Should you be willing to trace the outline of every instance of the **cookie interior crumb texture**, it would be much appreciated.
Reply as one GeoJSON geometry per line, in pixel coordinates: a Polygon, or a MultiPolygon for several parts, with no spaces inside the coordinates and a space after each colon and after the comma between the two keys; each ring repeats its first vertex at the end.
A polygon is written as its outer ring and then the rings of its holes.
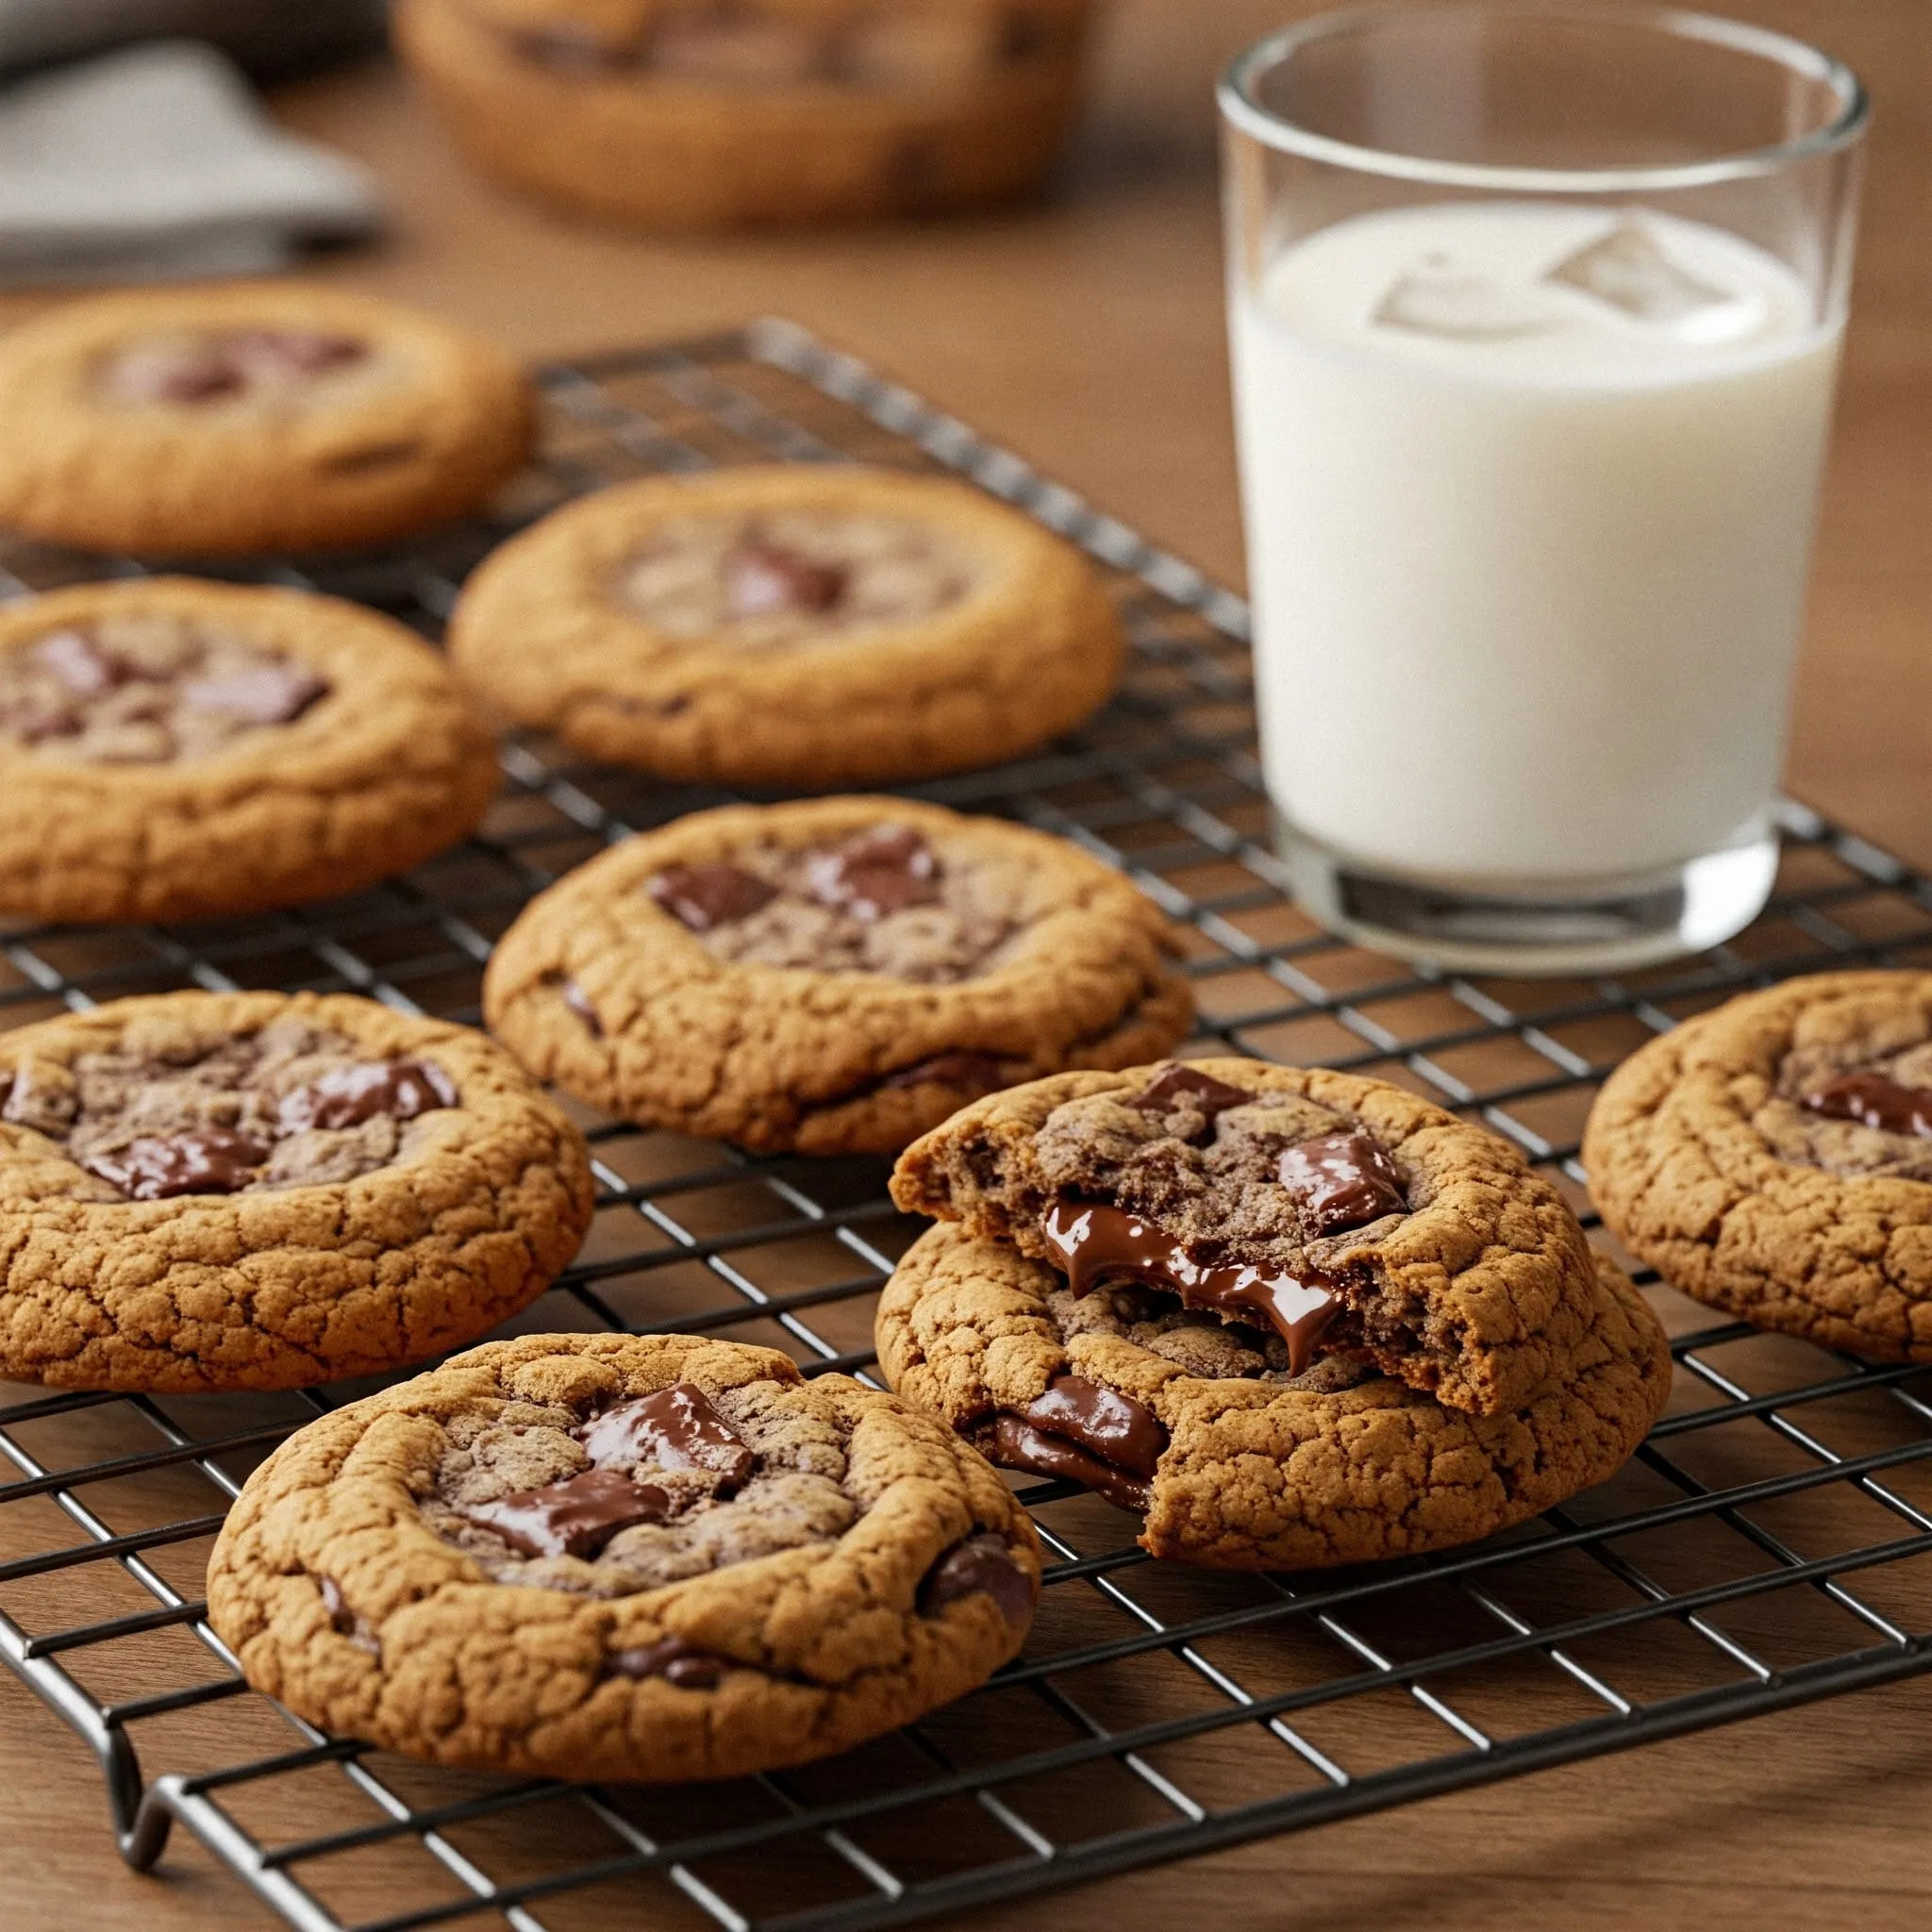
{"type": "Polygon", "coordinates": [[[1024,514],[958,481],[850,465],[787,465],[648,478],[594,492],[554,512],[494,551],[468,580],[449,627],[453,664],[488,705],[516,722],[556,732],[581,754],[680,780],[816,790],[929,775],[1010,758],[1071,728],[1107,700],[1121,674],[1125,644],[1119,616],[1095,570],[1076,549],[1024,514]]]}
{"type": "Polygon", "coordinates": [[[491,1344],[303,1429],[256,1472],[224,1528],[209,1568],[210,1614],[255,1685],[327,1728],[443,1762],[586,1777],[672,1779],[773,1768],[838,1751],[966,1691],[1020,1647],[1039,1591],[1039,1548],[1029,1522],[995,1473],[941,1423],[841,1375],[805,1382],[785,1357],[738,1344],[673,1337],[541,1336],[491,1344]]]}
{"type": "Polygon", "coordinates": [[[278,908],[359,889],[427,858],[475,828],[500,782],[492,740],[437,653],[398,622],[345,601],[287,590],[158,577],[79,584],[0,608],[0,913],[57,921],[168,920],[278,908]]]}
{"type": "Polygon", "coordinates": [[[319,550],[387,541],[449,521],[476,508],[528,458],[535,431],[534,401],[523,374],[504,352],[442,320],[344,289],[291,281],[112,292],[58,305],[0,338],[0,416],[10,427],[0,459],[0,523],[58,542],[152,557],[201,557],[319,550]]]}
{"type": "Polygon", "coordinates": [[[1614,1474],[1662,1409],[1672,1380],[1668,1342],[1654,1314],[1613,1264],[1594,1257],[1587,1321],[1559,1374],[1504,1413],[1472,1415],[1343,1357],[1324,1356],[1297,1374],[1279,1338],[1258,1324],[1227,1322],[1138,1282],[1075,1296],[1053,1268],[946,1223],[924,1234],[900,1262],[880,1302],[876,1339],[880,1362],[895,1391],[941,1417],[996,1460],[1038,1474],[1070,1478],[1142,1518],[1139,1541],[1155,1557],[1224,1570],[1317,1567],[1374,1560],[1464,1543],[1548,1508],[1614,1474]]]}
{"type": "Polygon", "coordinates": [[[972,1105],[908,1150],[895,1170],[891,1191],[901,1208],[947,1219],[1069,1272],[1076,1292],[1123,1273],[1167,1287],[1240,1325],[1271,1327],[1300,1360],[1314,1348],[1371,1365],[1453,1407],[1482,1414],[1505,1413],[1562,1376],[1588,1330],[1596,1291],[1593,1264],[1580,1226],[1560,1195],[1501,1139],[1387,1083],[1334,1073],[1218,1058],[1191,1064],[1189,1081],[1161,1067],[1053,1076],[972,1105]],[[1223,1091],[1204,1103],[1201,1081],[1223,1091]]]}
{"type": "Polygon", "coordinates": [[[1610,1076],[1593,1106],[1583,1144],[1591,1192],[1612,1232],[1682,1291],[1757,1324],[1879,1359],[1932,1359],[1932,974],[1860,970],[1794,978],[1694,1017],[1638,1051],[1610,1076]]]}
{"type": "Polygon", "coordinates": [[[533,901],[500,941],[485,976],[485,1013],[491,1027],[534,1073],[637,1123],[805,1153],[895,1151],[975,1094],[1059,1067],[1141,1061],[1184,1036],[1192,1008],[1166,917],[1123,877],[1065,842],[1022,827],[901,800],[853,797],[698,813],[603,853],[533,901]]]}
{"type": "Polygon", "coordinates": [[[22,1028],[0,1039],[0,1223],[8,1230],[0,1274],[0,1376],[75,1387],[171,1391],[288,1388],[380,1371],[471,1341],[536,1298],[570,1258],[591,1222],[592,1189],[584,1138],[503,1053],[472,1030],[407,1016],[356,996],[184,992],[122,1001],[22,1028]]]}

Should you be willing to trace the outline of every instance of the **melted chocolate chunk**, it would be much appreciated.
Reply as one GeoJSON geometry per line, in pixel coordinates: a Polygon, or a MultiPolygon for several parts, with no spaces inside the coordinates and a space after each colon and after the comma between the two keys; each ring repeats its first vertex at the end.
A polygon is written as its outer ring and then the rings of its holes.
{"type": "Polygon", "coordinates": [[[1885,1075],[1872,1073],[1855,1073],[1835,1078],[1804,1099],[1803,1106],[1828,1118],[1855,1121],[1872,1129],[1903,1136],[1932,1138],[1932,1090],[1904,1086],[1885,1075]]]}
{"type": "Polygon", "coordinates": [[[806,867],[807,884],[812,898],[870,924],[912,907],[938,903],[940,896],[938,859],[922,835],[912,828],[888,824],[864,833],[835,849],[808,854],[806,867]]]}
{"type": "Polygon", "coordinates": [[[940,1557],[924,1578],[920,1594],[921,1609],[930,1612],[954,1600],[977,1592],[990,1596],[1005,1621],[1015,1630],[1024,1630],[1031,1621],[1035,1603],[1034,1584],[1001,1536],[991,1532],[969,1537],[940,1557]]]}
{"type": "Polygon", "coordinates": [[[1073,1479],[1121,1507],[1141,1511],[1149,1500],[1147,1480],[1087,1452],[1069,1440],[1039,1430],[1020,1416],[1004,1410],[995,1417],[993,1459],[1003,1464],[1044,1475],[1073,1479]]]}
{"type": "Polygon", "coordinates": [[[1041,1225],[1076,1296],[1085,1296],[1109,1278],[1126,1277],[1176,1295],[1185,1306],[1209,1310],[1247,1322],[1259,1315],[1288,1345],[1291,1374],[1301,1374],[1313,1360],[1319,1341],[1341,1308],[1332,1276],[1309,1267],[1293,1274],[1244,1265],[1205,1266],[1195,1261],[1183,1246],[1142,1219],[1108,1204],[1057,1203],[1041,1225]]]}
{"type": "Polygon", "coordinates": [[[723,862],[698,865],[672,865],[653,877],[646,888],[655,902],[689,929],[699,934],[755,914],[778,895],[778,888],[758,875],[723,862]]]}
{"type": "Polygon", "coordinates": [[[1407,1211],[1399,1175],[1388,1154],[1367,1134],[1354,1131],[1332,1134],[1292,1145],[1280,1155],[1278,1171],[1281,1184],[1292,1195],[1310,1233],[1315,1237],[1359,1226],[1391,1213],[1407,1211]]]}
{"type": "Polygon", "coordinates": [[[622,1403],[591,1418],[575,1432],[595,1464],[625,1468],[643,1463],[668,1469],[698,1469],[719,1475],[722,1490],[737,1489],[748,1479],[758,1460],[754,1452],[730,1429],[699,1388],[682,1382],[665,1390],[622,1403]]]}
{"type": "Polygon", "coordinates": [[[1168,1442],[1168,1433],[1154,1413],[1142,1404],[1108,1387],[1072,1374],[1062,1374],[1024,1410],[1023,1419],[1040,1430],[1072,1441],[1113,1465],[1151,1479],[1168,1442]]]}
{"type": "Polygon", "coordinates": [[[672,1512],[672,1499],[660,1487],[638,1484],[613,1470],[595,1469],[567,1480],[472,1507],[463,1512],[469,1521],[494,1532],[514,1549],[531,1557],[566,1555],[592,1558],[618,1532],[639,1524],[663,1522],[672,1512]]]}
{"type": "Polygon", "coordinates": [[[63,629],[42,638],[33,647],[33,657],[46,670],[52,672],[77,698],[100,697],[127,680],[127,671],[94,637],[79,629],[63,629]]]}
{"type": "Polygon", "coordinates": [[[599,1039],[604,1038],[604,1027],[593,1003],[581,986],[573,980],[565,980],[561,986],[560,996],[567,1008],[581,1021],[592,1037],[599,1039]]]}
{"type": "Polygon", "coordinates": [[[726,554],[721,566],[726,611],[735,620],[789,612],[822,612],[835,608],[846,591],[850,573],[837,565],[820,563],[780,546],[748,538],[726,554]]]}
{"type": "Polygon", "coordinates": [[[182,702],[192,709],[228,714],[252,724],[270,725],[292,722],[330,690],[327,682],[303,665],[285,660],[268,662],[225,675],[188,682],[182,689],[182,702]]]}
{"type": "Polygon", "coordinates": [[[87,1168],[134,1200],[152,1200],[196,1193],[227,1193],[245,1186],[268,1157],[267,1149],[230,1131],[210,1126],[170,1137],[145,1136],[134,1139],[123,1148],[95,1155],[86,1162],[87,1168]]]}
{"type": "Polygon", "coordinates": [[[637,1680],[659,1675],[677,1688],[707,1689],[718,1683],[726,1666],[726,1661],[677,1637],[669,1637],[650,1645],[615,1652],[608,1660],[613,1673],[637,1680]]]}
{"type": "Polygon", "coordinates": [[[885,1089],[906,1088],[931,1081],[991,1093],[1008,1084],[1007,1063],[991,1056],[969,1052],[934,1056],[891,1074],[878,1084],[885,1089]]]}
{"type": "Polygon", "coordinates": [[[423,1060],[401,1059],[358,1064],[336,1069],[311,1084],[283,1096],[278,1108],[278,1125],[290,1135],[314,1128],[337,1130],[354,1126],[382,1114],[402,1122],[428,1111],[457,1105],[456,1088],[440,1069],[423,1060]]]}

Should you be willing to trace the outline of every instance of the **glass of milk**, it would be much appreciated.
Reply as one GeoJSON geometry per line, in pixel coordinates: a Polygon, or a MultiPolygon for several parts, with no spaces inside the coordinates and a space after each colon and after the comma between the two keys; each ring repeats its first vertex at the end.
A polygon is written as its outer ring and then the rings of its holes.
{"type": "Polygon", "coordinates": [[[1240,57],[1223,83],[1232,353],[1264,768],[1282,855],[1298,896],[1324,923],[1383,949],[1463,970],[1568,973],[1635,966],[1710,946],[1748,924],[1766,901],[1777,862],[1773,817],[1846,305],[1866,101],[1850,71],[1802,43],[1734,22],[1658,8],[1496,3],[1373,7],[1291,26],[1240,57]]]}

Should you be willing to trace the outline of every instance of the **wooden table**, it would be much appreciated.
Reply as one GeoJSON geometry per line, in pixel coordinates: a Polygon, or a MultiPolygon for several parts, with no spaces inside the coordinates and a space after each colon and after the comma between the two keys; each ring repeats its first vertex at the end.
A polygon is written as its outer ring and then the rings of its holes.
{"type": "MultiPolygon", "coordinates": [[[[1238,580],[1240,560],[1222,329],[1210,81],[1225,57],[1307,0],[1121,0],[1105,48],[1095,116],[1055,204],[1031,215],[822,237],[657,242],[559,223],[469,177],[396,75],[375,67],[308,84],[278,104],[290,125],[363,156],[382,176],[397,223],[389,245],[325,263],[321,274],[458,315],[530,357],[642,341],[772,312],[789,314],[876,363],[1216,574],[1238,580]]],[[[1377,1927],[1643,1928],[1643,1932],[1922,1928],[1932,1912],[1924,1824],[1932,1782],[1932,1682],[1923,1682],[1108,1883],[971,1924],[1159,1929],[1181,1918],[1230,1932],[1291,1924],[1306,1932],[1377,1927]]],[[[1790,769],[1794,791],[1925,865],[1932,855],[1932,266],[1926,186],[1932,173],[1932,8],[1924,0],[1752,0],[1751,15],[1829,45],[1865,74],[1878,101],[1858,291],[1790,769]]],[[[130,1875],[112,1858],[96,1770],[58,1721],[0,1673],[0,1921],[9,1928],[266,1926],[264,1913],[182,1834],[154,1878],[130,1875]]]]}

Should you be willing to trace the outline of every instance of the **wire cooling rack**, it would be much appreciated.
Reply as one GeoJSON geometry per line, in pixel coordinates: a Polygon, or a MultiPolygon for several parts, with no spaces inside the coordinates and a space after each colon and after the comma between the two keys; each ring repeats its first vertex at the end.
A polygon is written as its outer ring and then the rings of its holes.
{"type": "MultiPolygon", "coordinates": [[[[373,1384],[284,1397],[164,1399],[0,1389],[0,1656],[98,1755],[123,1856],[149,1864],[177,1820],[293,1925],[390,1932],[483,1917],[528,1932],[691,1924],[796,1932],[888,1925],[1368,1811],[1906,1676],[1932,1666],[1932,1374],[1860,1362],[1724,1324],[1654,1286],[1679,1364],[1672,1409],[1618,1478],[1532,1524],[1463,1552],[1342,1573],[1224,1577],[1146,1561],[1125,1515],[1061,1482],[1024,1487],[1051,1557],[1042,1606],[1023,1657],[980,1691],[894,1736],[807,1770],[709,1786],[580,1788],[437,1771],[309,1729],[248,1690],[202,1617],[209,1539],[247,1471],[292,1427],[373,1384]]],[[[1043,826],[1122,868],[1184,924],[1206,1047],[1359,1069],[1402,1082],[1510,1136],[1587,1215],[1576,1139],[1599,1077],[1644,1039],[1740,988],[1845,961],[1932,964],[1932,881],[1793,805],[1777,898],[1748,933],[1697,960],[1622,978],[1519,982],[1415,971],[1327,936],[1291,905],[1265,840],[1241,602],[954,421],[784,324],[545,370],[546,452],[519,500],[491,521],[395,555],[243,574],[363,599],[435,635],[468,568],[509,528],[575,492],[652,470],[845,458],[959,471],[1082,544],[1105,565],[1138,647],[1121,697],[1088,727],[1027,761],[918,788],[918,795],[1043,826]]],[[[148,929],[12,929],[0,938],[0,1025],[120,994],[178,986],[351,989],[408,1008],[472,1023],[490,942],[531,893],[613,840],[724,796],[649,784],[526,739],[507,747],[505,794],[480,838],[376,891],[273,917],[148,929]]],[[[601,1191],[594,1228],[575,1267],[514,1327],[704,1331],[783,1347],[808,1369],[869,1373],[874,1293],[917,1229],[890,1207],[880,1162],[769,1160],[588,1116],[601,1191]]],[[[1,595],[139,566],[16,545],[0,548],[1,595]]]]}

